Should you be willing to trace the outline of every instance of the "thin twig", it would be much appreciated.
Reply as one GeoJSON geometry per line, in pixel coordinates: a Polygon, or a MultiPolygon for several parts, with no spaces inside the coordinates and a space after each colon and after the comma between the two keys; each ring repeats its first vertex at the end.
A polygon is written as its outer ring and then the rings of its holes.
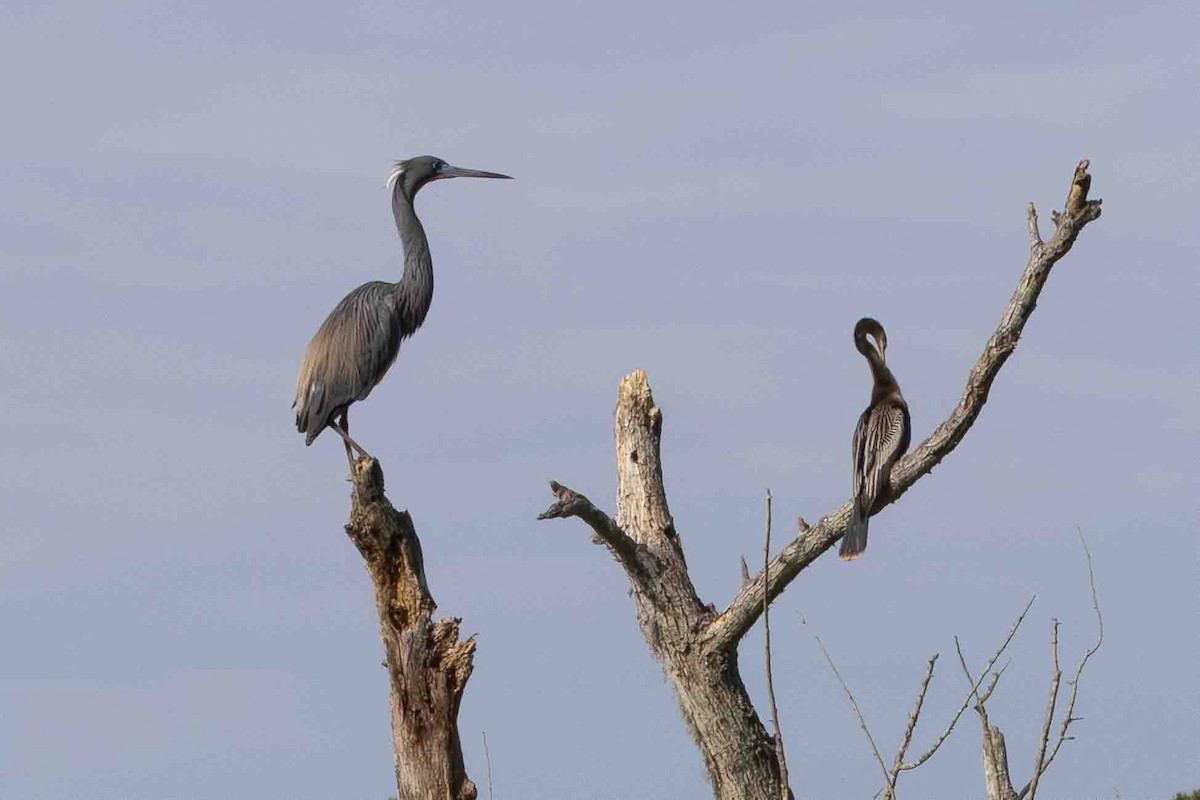
{"type": "Polygon", "coordinates": [[[989,700],[997,685],[1003,673],[1011,663],[1011,660],[997,671],[993,673],[993,676],[986,690],[978,698],[978,703],[985,704],[989,700]]]}
{"type": "MultiPolygon", "coordinates": [[[[915,761],[901,765],[901,771],[911,770],[920,766],[934,755],[949,735],[968,706],[972,697],[978,697],[978,688],[984,677],[992,668],[1006,649],[1012,640],[1036,598],[1034,594],[1030,599],[1019,616],[1016,620],[999,648],[985,667],[977,682],[969,681],[972,688],[947,726],[935,741],[933,745],[915,761]]],[[[959,649],[960,660],[965,667],[965,662],[959,649]]],[[[956,637],[956,647],[958,642],[956,637]]]]}
{"type": "Polygon", "coordinates": [[[484,746],[487,774],[488,796],[488,800],[493,800],[492,770],[486,732],[485,730],[483,733],[483,748],[484,746]]]}
{"type": "MultiPolygon", "coordinates": [[[[1099,605],[1095,583],[1092,556],[1081,528],[1077,526],[1076,530],[1084,550],[1088,572],[1089,586],[1093,602],[1093,607],[1097,622],[1097,641],[1081,658],[1073,678],[1070,682],[1071,686],[1066,712],[1063,718],[1058,738],[1052,750],[1042,765],[1042,772],[1046,771],[1058,753],[1063,743],[1070,738],[1067,734],[1071,723],[1079,719],[1073,715],[1081,676],[1087,663],[1100,647],[1103,641],[1104,631],[1103,620],[1099,605]]],[[[1033,783],[1032,778],[1018,795],[1018,800],[1022,800],[1032,791],[1033,783]]]]}
{"type": "Polygon", "coordinates": [[[1053,671],[1046,713],[1035,758],[1033,773],[1029,786],[1028,800],[1034,800],[1037,788],[1044,770],[1044,760],[1049,738],[1061,682],[1061,672],[1058,651],[1058,637],[1059,621],[1055,618],[1052,622],[1051,648],[1052,652],[1053,671]]]}
{"type": "Polygon", "coordinates": [[[919,716],[921,712],[928,688],[931,681],[939,654],[935,653],[928,662],[926,673],[920,687],[914,707],[910,713],[904,734],[901,743],[894,759],[889,781],[889,790],[887,794],[889,798],[894,796],[894,789],[903,765],[903,761],[911,742],[919,716]]]}
{"type": "MultiPolygon", "coordinates": [[[[764,604],[763,613],[765,658],[767,687],[775,737],[775,753],[779,765],[782,800],[789,800],[790,794],[787,764],[775,695],[773,681],[770,635],[768,602],[764,591],[764,604]]],[[[766,491],[766,510],[765,539],[763,556],[764,562],[764,582],[769,572],[767,568],[769,563],[772,526],[772,495],[769,487],[766,491]]]]}
{"type": "Polygon", "coordinates": [[[975,709],[980,719],[986,736],[988,726],[986,707],[978,693],[979,686],[987,673],[987,669],[983,670],[978,681],[974,679],[967,664],[959,639],[955,635],[955,644],[959,662],[970,688],[967,697],[968,702],[971,697],[976,697],[975,709]]]}
{"type": "MultiPolygon", "coordinates": [[[[837,678],[848,698],[862,728],[867,737],[886,784],[890,785],[890,775],[877,747],[874,739],[853,694],[833,661],[819,636],[814,631],[813,636],[821,650],[827,662],[837,678]]],[[[802,624],[807,624],[802,616],[802,624]]]]}

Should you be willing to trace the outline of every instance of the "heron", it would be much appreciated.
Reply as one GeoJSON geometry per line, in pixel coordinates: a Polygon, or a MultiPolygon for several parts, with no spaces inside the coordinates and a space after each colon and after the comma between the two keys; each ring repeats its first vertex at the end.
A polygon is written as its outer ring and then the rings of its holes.
{"type": "Polygon", "coordinates": [[[881,324],[873,318],[859,319],[854,330],[854,346],[867,359],[873,378],[873,386],[870,404],[860,416],[852,441],[853,485],[853,501],[850,519],[839,550],[839,558],[851,560],[864,553],[867,544],[869,516],[882,508],[890,492],[890,473],[893,465],[909,448],[911,436],[911,422],[908,407],[897,382],[886,362],[887,336],[881,324]],[[876,347],[868,339],[868,335],[874,338],[876,347]]]}
{"type": "Polygon", "coordinates": [[[295,403],[297,431],[306,434],[306,446],[311,444],[327,426],[341,436],[353,472],[358,459],[371,457],[349,434],[348,408],[353,402],[365,400],[395,361],[402,343],[423,324],[433,299],[433,271],[429,242],[414,209],[414,198],[419,190],[433,181],[461,177],[510,179],[509,175],[456,167],[435,156],[420,156],[396,162],[387,179],[395,222],[403,247],[404,269],[399,282],[369,281],[350,292],[327,317],[309,343],[297,376],[295,403]]]}

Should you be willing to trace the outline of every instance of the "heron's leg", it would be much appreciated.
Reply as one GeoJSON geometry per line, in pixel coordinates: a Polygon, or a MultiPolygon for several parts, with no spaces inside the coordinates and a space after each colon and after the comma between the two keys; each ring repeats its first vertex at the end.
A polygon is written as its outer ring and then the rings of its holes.
{"type": "Polygon", "coordinates": [[[361,457],[371,458],[370,454],[349,436],[348,431],[348,414],[344,409],[340,415],[342,424],[340,426],[334,419],[330,419],[328,426],[341,436],[345,445],[347,451],[347,455],[352,469],[356,466],[356,462],[351,449],[358,452],[361,457]]]}
{"type": "Polygon", "coordinates": [[[356,460],[350,443],[349,434],[348,407],[341,412],[340,418],[340,422],[342,430],[346,435],[343,440],[343,442],[352,473],[353,475],[356,465],[356,460]]]}

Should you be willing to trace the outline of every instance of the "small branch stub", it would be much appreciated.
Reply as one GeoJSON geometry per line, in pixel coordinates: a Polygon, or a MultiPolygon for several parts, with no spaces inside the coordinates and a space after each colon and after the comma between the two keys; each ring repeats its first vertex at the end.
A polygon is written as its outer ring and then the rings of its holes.
{"type": "Polygon", "coordinates": [[[537,520],[577,517],[590,526],[595,534],[594,541],[599,544],[604,544],[631,574],[640,574],[643,567],[639,545],[623,531],[611,517],[593,505],[588,498],[553,480],[550,483],[550,489],[558,499],[545,511],[538,515],[537,520]]]}

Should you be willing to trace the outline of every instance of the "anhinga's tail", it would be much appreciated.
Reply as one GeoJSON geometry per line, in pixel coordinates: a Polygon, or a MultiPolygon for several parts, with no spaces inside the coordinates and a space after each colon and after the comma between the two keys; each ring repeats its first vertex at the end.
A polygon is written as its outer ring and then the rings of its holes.
{"type": "Polygon", "coordinates": [[[868,521],[869,517],[861,515],[855,503],[839,550],[839,557],[844,560],[854,560],[866,550],[868,534],[868,521]]]}

